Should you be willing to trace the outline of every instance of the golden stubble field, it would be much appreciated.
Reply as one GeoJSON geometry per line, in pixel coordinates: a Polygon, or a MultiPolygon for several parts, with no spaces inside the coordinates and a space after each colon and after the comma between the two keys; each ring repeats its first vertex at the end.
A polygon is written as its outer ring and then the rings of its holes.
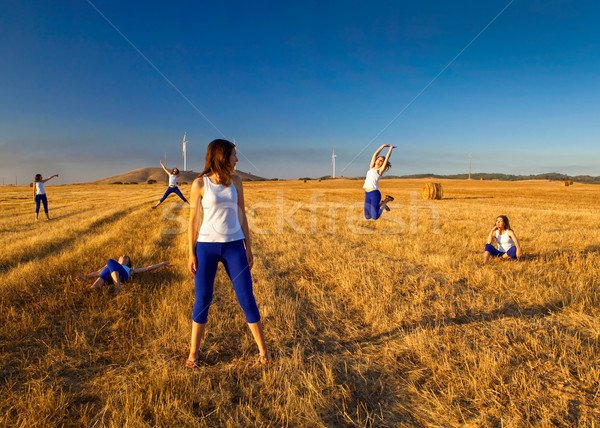
{"type": "Polygon", "coordinates": [[[577,184],[566,188],[555,182],[443,181],[445,200],[425,202],[419,196],[424,180],[382,180],[381,189],[397,198],[378,222],[363,221],[361,180],[244,183],[255,252],[254,288],[274,362],[265,367],[257,363],[257,350],[223,269],[219,270],[200,369],[185,369],[194,296],[192,276],[186,272],[187,208],[173,195],[157,211],[150,208],[166,189],[160,185],[91,185],[47,186],[51,220],[34,223],[30,187],[0,187],[0,424],[4,426],[475,426],[600,426],[600,186],[577,184]],[[115,298],[110,287],[95,292],[86,288],[93,282],[77,283],[73,277],[99,269],[107,259],[127,252],[137,267],[169,260],[175,267],[135,276],[115,298]],[[481,267],[482,248],[498,214],[507,214],[522,246],[525,258],[518,262],[496,261],[481,267]]]}

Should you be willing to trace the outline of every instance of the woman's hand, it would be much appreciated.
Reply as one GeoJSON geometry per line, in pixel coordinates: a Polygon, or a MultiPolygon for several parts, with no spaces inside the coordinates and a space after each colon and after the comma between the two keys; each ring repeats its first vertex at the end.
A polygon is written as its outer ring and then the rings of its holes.
{"type": "Polygon", "coordinates": [[[74,279],[77,281],[82,281],[86,279],[85,277],[80,275],[81,276],[78,276],[74,279]]]}
{"type": "Polygon", "coordinates": [[[491,230],[490,232],[492,233],[498,230],[498,226],[494,226],[491,230]]]}
{"type": "Polygon", "coordinates": [[[197,266],[197,261],[195,256],[190,256],[188,260],[188,269],[191,274],[194,275],[196,274],[197,266]]]}
{"type": "Polygon", "coordinates": [[[252,269],[253,265],[253,254],[251,249],[250,248],[246,248],[246,255],[248,263],[250,269],[252,269]]]}
{"type": "Polygon", "coordinates": [[[522,256],[522,251],[520,247],[517,247],[516,255],[517,259],[520,259],[522,256]]]}
{"type": "Polygon", "coordinates": [[[164,266],[168,268],[171,268],[172,266],[170,263],[166,262],[164,262],[164,266]]]}

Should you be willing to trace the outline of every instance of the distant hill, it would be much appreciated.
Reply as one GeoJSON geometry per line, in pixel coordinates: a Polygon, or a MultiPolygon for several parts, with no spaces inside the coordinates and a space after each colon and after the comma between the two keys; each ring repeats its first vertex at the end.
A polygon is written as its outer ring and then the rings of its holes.
{"type": "MultiPolygon", "coordinates": [[[[109,184],[117,182],[126,183],[130,183],[134,182],[140,184],[145,183],[149,180],[156,180],[157,183],[164,184],[166,181],[166,175],[162,168],[154,167],[150,167],[148,168],[141,168],[119,175],[105,178],[92,182],[98,184],[109,184]]],[[[189,171],[181,172],[179,173],[178,183],[191,183],[198,176],[199,172],[189,171]]],[[[237,175],[246,180],[265,180],[264,178],[240,171],[236,171],[237,175]]]]}
{"type": "MultiPolygon", "coordinates": [[[[478,180],[482,179],[487,180],[513,181],[532,180],[566,181],[571,180],[575,182],[596,184],[600,184],[600,176],[579,175],[575,176],[571,176],[559,173],[552,172],[550,173],[546,173],[534,175],[514,175],[498,173],[471,173],[471,179],[478,180]]],[[[426,178],[455,179],[460,179],[464,180],[469,178],[468,174],[442,175],[430,173],[428,174],[418,174],[399,176],[385,176],[381,178],[399,178],[403,179],[426,178]]]]}

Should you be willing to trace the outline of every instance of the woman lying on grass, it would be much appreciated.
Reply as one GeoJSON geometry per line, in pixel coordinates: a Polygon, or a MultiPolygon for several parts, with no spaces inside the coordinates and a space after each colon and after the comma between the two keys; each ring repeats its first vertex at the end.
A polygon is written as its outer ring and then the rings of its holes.
{"type": "Polygon", "coordinates": [[[106,284],[114,284],[115,288],[114,292],[116,296],[122,291],[121,284],[130,281],[133,274],[145,272],[157,269],[163,266],[169,268],[173,267],[167,262],[163,262],[158,264],[145,267],[131,268],[131,261],[128,255],[121,255],[117,262],[113,259],[109,259],[104,267],[95,272],[90,273],[86,275],[76,277],[76,281],[82,281],[91,278],[99,277],[90,288],[96,289],[106,284]]]}
{"type": "Polygon", "coordinates": [[[483,264],[487,263],[490,257],[491,256],[504,258],[517,259],[522,256],[522,251],[518,240],[514,232],[510,227],[509,220],[505,215],[497,216],[496,224],[490,231],[487,242],[485,246],[483,264]],[[498,250],[491,244],[495,236],[498,247],[498,250]]]}

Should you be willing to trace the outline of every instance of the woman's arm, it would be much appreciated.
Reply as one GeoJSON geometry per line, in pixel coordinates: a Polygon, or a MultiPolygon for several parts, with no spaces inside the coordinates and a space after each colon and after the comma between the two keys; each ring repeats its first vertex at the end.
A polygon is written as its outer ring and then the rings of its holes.
{"type": "Polygon", "coordinates": [[[494,232],[497,231],[498,227],[496,226],[494,226],[491,230],[488,237],[487,242],[487,244],[492,244],[494,237],[494,232]]]}
{"type": "Polygon", "coordinates": [[[85,275],[81,275],[76,277],[76,281],[81,281],[87,279],[96,277],[100,276],[101,272],[108,266],[106,265],[105,264],[102,268],[95,272],[90,273],[85,275]]]}
{"type": "Polygon", "coordinates": [[[383,175],[384,172],[388,164],[388,162],[392,152],[392,149],[396,147],[392,146],[393,145],[387,145],[389,146],[389,149],[384,161],[382,165],[379,169],[379,175],[383,175]]]}
{"type": "Polygon", "coordinates": [[[379,154],[384,148],[388,146],[389,145],[385,144],[375,151],[372,157],[369,169],[373,168],[375,165],[376,160],[379,154]]]}
{"type": "Polygon", "coordinates": [[[41,181],[44,183],[45,183],[55,177],[56,177],[60,176],[57,174],[55,174],[53,175],[48,178],[44,180],[41,181]]]}
{"type": "Polygon", "coordinates": [[[157,269],[163,266],[167,266],[165,267],[170,268],[173,266],[166,261],[161,263],[145,267],[135,268],[131,270],[131,273],[140,273],[149,271],[157,269]]]}
{"type": "Polygon", "coordinates": [[[162,161],[163,160],[160,160],[160,164],[161,166],[165,172],[165,173],[169,174],[170,177],[171,173],[171,172],[167,170],[162,161]]]}
{"type": "Polygon", "coordinates": [[[33,199],[35,200],[37,188],[36,187],[36,182],[34,182],[33,185],[33,199]]]}
{"type": "Polygon", "coordinates": [[[245,237],[244,240],[246,251],[247,260],[250,268],[251,269],[253,265],[253,255],[251,247],[251,241],[248,223],[247,218],[245,214],[245,205],[242,180],[239,176],[235,175],[232,178],[232,179],[238,195],[238,216],[241,227],[245,237]]]}
{"type": "Polygon", "coordinates": [[[203,187],[204,183],[202,178],[196,178],[192,184],[190,202],[190,214],[188,232],[188,270],[195,275],[197,264],[195,250],[198,237],[200,215],[203,187]]]}
{"type": "Polygon", "coordinates": [[[517,248],[516,256],[519,258],[522,256],[522,252],[519,241],[518,240],[513,230],[508,230],[508,234],[510,238],[512,238],[517,248]]]}

